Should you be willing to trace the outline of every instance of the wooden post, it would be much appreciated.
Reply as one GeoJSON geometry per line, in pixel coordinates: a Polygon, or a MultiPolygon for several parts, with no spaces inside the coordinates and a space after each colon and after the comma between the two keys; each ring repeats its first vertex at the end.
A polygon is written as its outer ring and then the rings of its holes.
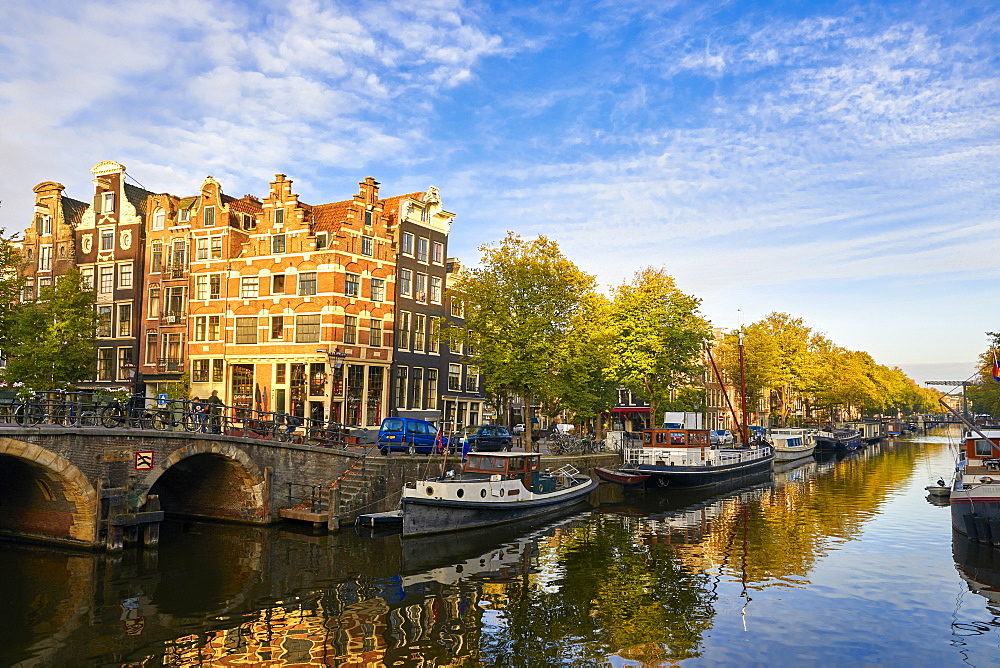
{"type": "MultiPolygon", "coordinates": [[[[144,526],[143,545],[153,547],[158,545],[160,534],[160,522],[150,522],[144,526]]],[[[148,495],[146,507],[146,511],[158,511],[161,509],[158,495],[148,495]]]]}

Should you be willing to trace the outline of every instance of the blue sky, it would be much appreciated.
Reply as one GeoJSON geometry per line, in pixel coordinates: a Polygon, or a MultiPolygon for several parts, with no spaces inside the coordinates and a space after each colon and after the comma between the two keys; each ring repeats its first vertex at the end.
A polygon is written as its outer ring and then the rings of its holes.
{"type": "Polygon", "coordinates": [[[152,190],[188,194],[210,173],[233,195],[264,194],[273,173],[288,173],[303,201],[315,203],[348,199],[365,176],[375,176],[386,196],[438,186],[446,207],[457,214],[450,253],[474,264],[481,244],[499,241],[507,231],[555,238],[567,256],[605,285],[622,283],[643,266],[666,267],[683,290],[703,299],[703,311],[717,326],[732,327],[775,311],[791,312],[844,347],[868,351],[881,363],[901,366],[916,380],[965,378],[999,322],[997,166],[1000,149],[999,9],[984,2],[595,2],[366,2],[181,0],[141,3],[119,0],[59,2],[0,3],[0,228],[23,229],[31,219],[32,186],[47,179],[63,182],[70,197],[90,198],[90,167],[105,158],[122,162],[137,181],[152,190]]]}

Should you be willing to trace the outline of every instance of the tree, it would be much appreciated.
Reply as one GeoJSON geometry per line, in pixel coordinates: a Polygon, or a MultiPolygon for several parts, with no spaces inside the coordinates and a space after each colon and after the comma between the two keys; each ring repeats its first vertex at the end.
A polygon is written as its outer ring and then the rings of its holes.
{"type": "Polygon", "coordinates": [[[464,305],[464,322],[449,322],[443,334],[451,341],[458,339],[471,346],[471,359],[485,372],[485,389],[493,396],[520,395],[526,404],[526,450],[532,449],[530,408],[536,402],[554,402],[565,392],[566,381],[559,377],[566,368],[567,351],[574,349],[572,338],[579,335],[577,328],[592,301],[595,278],[583,272],[561,254],[557,244],[543,236],[528,241],[509,231],[507,237],[496,246],[486,245],[479,248],[483,254],[480,266],[461,274],[450,289],[451,297],[464,305]]]}
{"type": "Polygon", "coordinates": [[[34,388],[48,388],[65,387],[91,376],[96,364],[94,349],[96,331],[95,294],[85,287],[79,270],[73,269],[58,279],[56,285],[43,288],[37,300],[21,303],[11,313],[8,334],[6,378],[11,381],[20,381],[34,388]]]}
{"type": "Polygon", "coordinates": [[[710,326],[699,313],[700,299],[683,293],[676,286],[673,278],[660,269],[649,267],[636,273],[632,282],[616,287],[609,320],[615,333],[609,371],[619,382],[649,403],[652,424],[657,424],[664,405],[671,400],[671,393],[697,383],[703,369],[702,358],[703,346],[710,336],[710,326]]]}
{"type": "Polygon", "coordinates": [[[11,330],[11,316],[19,303],[25,281],[23,274],[23,258],[20,252],[14,246],[11,240],[5,236],[5,230],[0,228],[0,351],[6,352],[9,345],[9,334],[11,330]]]}
{"type": "Polygon", "coordinates": [[[979,384],[968,387],[966,393],[971,402],[973,412],[979,414],[984,413],[994,416],[1000,416],[1000,383],[993,378],[993,366],[994,360],[1000,353],[1000,333],[986,332],[991,339],[986,351],[980,355],[978,367],[979,384]]]}

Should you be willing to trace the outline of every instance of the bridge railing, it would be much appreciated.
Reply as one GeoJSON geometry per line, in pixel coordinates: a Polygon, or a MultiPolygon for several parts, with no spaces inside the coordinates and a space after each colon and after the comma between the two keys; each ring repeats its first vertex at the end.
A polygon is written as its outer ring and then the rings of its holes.
{"type": "Polygon", "coordinates": [[[28,426],[53,425],[77,427],[93,427],[154,430],[160,431],[223,434],[228,436],[291,442],[343,449],[358,442],[347,426],[337,423],[293,416],[283,412],[266,411],[226,405],[220,402],[152,398],[141,395],[126,396],[108,391],[76,391],[54,390],[23,392],[12,390],[0,390],[0,425],[28,426]]]}

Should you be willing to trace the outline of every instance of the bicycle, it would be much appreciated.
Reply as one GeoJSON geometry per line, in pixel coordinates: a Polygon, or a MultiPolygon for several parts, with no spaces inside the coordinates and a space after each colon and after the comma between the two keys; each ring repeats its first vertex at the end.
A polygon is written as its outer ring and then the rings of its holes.
{"type": "Polygon", "coordinates": [[[150,409],[140,404],[145,401],[145,397],[135,396],[130,399],[127,405],[122,405],[118,400],[113,400],[100,411],[100,423],[106,428],[118,428],[126,424],[132,427],[143,429],[153,429],[159,431],[167,430],[170,426],[172,421],[169,411],[164,409],[150,409]]]}

